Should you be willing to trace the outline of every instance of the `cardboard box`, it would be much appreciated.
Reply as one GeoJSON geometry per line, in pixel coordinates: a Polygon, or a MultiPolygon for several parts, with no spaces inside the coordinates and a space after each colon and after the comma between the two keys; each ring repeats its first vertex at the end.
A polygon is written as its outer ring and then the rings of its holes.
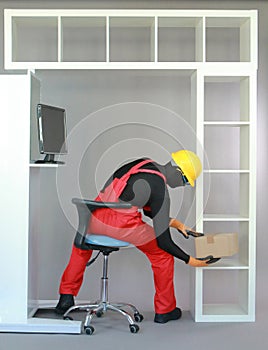
{"type": "Polygon", "coordinates": [[[220,233],[218,234],[208,234],[204,236],[195,238],[196,257],[201,258],[205,257],[209,255],[213,255],[213,257],[221,257],[232,256],[238,252],[238,233],[220,233]]]}

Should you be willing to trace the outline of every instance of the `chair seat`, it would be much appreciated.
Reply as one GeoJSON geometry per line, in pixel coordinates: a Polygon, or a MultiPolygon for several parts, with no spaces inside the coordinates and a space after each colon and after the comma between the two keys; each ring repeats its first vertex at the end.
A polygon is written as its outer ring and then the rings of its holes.
{"type": "Polygon", "coordinates": [[[85,239],[85,243],[89,244],[96,245],[111,247],[126,247],[130,245],[129,243],[124,241],[118,240],[108,236],[102,235],[88,234],[85,239]]]}

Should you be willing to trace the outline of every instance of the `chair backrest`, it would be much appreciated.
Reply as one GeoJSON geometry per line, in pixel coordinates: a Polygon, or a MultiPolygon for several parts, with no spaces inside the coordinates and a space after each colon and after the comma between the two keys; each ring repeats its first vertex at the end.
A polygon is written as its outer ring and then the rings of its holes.
{"type": "Polygon", "coordinates": [[[93,246],[86,243],[85,240],[88,233],[88,226],[91,215],[94,210],[102,208],[130,209],[133,206],[129,203],[111,202],[103,202],[84,199],[77,198],[73,198],[71,203],[75,204],[78,212],[78,228],[75,237],[74,241],[74,245],[78,248],[85,250],[94,249],[98,249],[93,246]]]}

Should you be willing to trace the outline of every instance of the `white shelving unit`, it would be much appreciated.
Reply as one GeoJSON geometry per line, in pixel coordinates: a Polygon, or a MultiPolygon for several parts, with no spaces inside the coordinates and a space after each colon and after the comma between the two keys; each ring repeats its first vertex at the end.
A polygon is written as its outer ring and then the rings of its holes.
{"type": "MultiPolygon", "coordinates": [[[[255,275],[256,195],[256,85],[257,59],[257,11],[227,10],[54,10],[5,9],[5,34],[5,69],[19,70],[54,69],[135,69],[188,70],[192,71],[191,90],[192,118],[194,122],[197,137],[196,150],[204,164],[204,171],[197,182],[196,193],[196,212],[197,230],[207,232],[239,232],[239,254],[209,267],[193,269],[192,304],[191,311],[195,321],[204,322],[255,321],[255,275]],[[229,113],[221,116],[222,105],[229,108],[229,113]],[[230,290],[226,299],[227,285],[230,290]]],[[[8,330],[19,331],[27,326],[31,332],[31,313],[25,312],[30,303],[24,299],[20,305],[22,312],[19,321],[24,326],[8,325],[8,330]]],[[[20,180],[21,192],[34,180],[41,167],[27,161],[26,176],[20,180]]],[[[24,85],[32,90],[33,102],[38,98],[38,85],[20,76],[24,85]]],[[[20,197],[22,208],[28,208],[28,195],[20,197]]],[[[30,112],[31,100],[27,94],[28,105],[23,107],[26,114],[30,112]]],[[[25,246],[24,259],[27,266],[28,251],[35,248],[25,246]]],[[[29,228],[26,224],[24,229],[25,245],[28,241],[29,228]]],[[[12,318],[1,314],[0,319],[12,323],[12,318]]],[[[24,152],[29,158],[29,149],[26,143],[24,152]]],[[[7,326],[0,323],[0,330],[7,330],[7,326]]],[[[73,333],[79,331],[79,325],[74,325],[73,333]]],[[[5,84],[7,78],[0,77],[5,84]]],[[[29,130],[24,129],[26,138],[29,130]]],[[[16,83],[10,87],[16,90],[16,83]]],[[[28,266],[29,272],[34,267],[28,266]]]]}
{"type": "Polygon", "coordinates": [[[255,192],[256,184],[256,71],[240,74],[240,70],[221,73],[217,76],[205,69],[200,75],[200,99],[204,102],[202,107],[198,111],[197,136],[208,157],[208,162],[201,181],[197,183],[198,212],[204,213],[200,216],[196,229],[209,233],[220,232],[239,232],[239,253],[232,258],[223,260],[211,267],[195,270],[195,321],[205,322],[210,321],[216,322],[227,321],[254,321],[255,317],[255,250],[256,196],[255,192]],[[230,301],[218,298],[220,289],[224,289],[237,284],[230,301]],[[232,105],[232,100],[229,100],[228,92],[222,93],[227,88],[236,102],[236,106],[230,106],[230,113],[226,116],[221,116],[221,103],[232,105]],[[211,297],[212,291],[215,292],[215,298],[211,297]],[[207,296],[210,289],[210,299],[207,296]]]}
{"type": "Polygon", "coordinates": [[[129,69],[133,68],[148,69],[195,69],[203,67],[203,62],[208,67],[229,67],[232,62],[233,67],[257,68],[257,13],[253,10],[248,11],[212,10],[47,10],[5,9],[5,69],[14,69],[129,69]],[[232,52],[230,62],[230,55],[226,55],[226,49],[232,52]]]}

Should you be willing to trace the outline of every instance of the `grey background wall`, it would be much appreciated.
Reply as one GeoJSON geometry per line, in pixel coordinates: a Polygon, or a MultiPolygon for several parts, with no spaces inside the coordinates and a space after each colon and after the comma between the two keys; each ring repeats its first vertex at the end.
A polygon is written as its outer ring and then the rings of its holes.
{"type": "MultiPolygon", "coordinates": [[[[125,159],[131,159],[136,156],[147,156],[155,157],[161,162],[167,161],[169,152],[181,146],[192,148],[195,139],[191,126],[190,73],[179,74],[174,72],[108,71],[36,71],[37,76],[41,79],[41,102],[67,107],[68,116],[68,130],[73,133],[69,144],[70,156],[66,157],[66,168],[42,170],[40,191],[42,198],[40,219],[43,229],[38,238],[40,248],[37,260],[40,299],[56,299],[59,279],[68,259],[74,234],[73,230],[76,220],[76,215],[70,203],[70,198],[80,192],[86,196],[94,196],[112,170],[125,159]],[[78,154],[81,149],[85,150],[81,159],[73,159],[71,155],[78,154]],[[74,171],[72,165],[79,160],[79,171],[74,171]],[[180,130],[179,142],[173,130],[180,130]],[[90,140],[86,148],[82,139],[90,140]],[[82,133],[77,143],[77,131],[82,133]]],[[[268,206],[268,202],[265,190],[265,180],[268,169],[266,149],[268,125],[267,118],[268,106],[267,102],[268,80],[268,3],[263,1],[69,1],[18,1],[0,1],[1,48],[0,61],[0,73],[10,74],[3,69],[3,8],[158,8],[191,9],[195,8],[232,9],[259,9],[259,59],[258,82],[258,147],[257,162],[258,166],[257,181],[257,307],[267,307],[266,253],[268,246],[265,218],[268,206]]],[[[111,284],[111,298],[114,294],[117,299],[126,295],[136,304],[147,310],[153,309],[153,289],[151,272],[144,256],[134,249],[128,249],[115,255],[111,262],[113,277],[111,284]],[[122,278],[125,280],[124,288],[120,287],[122,278]]],[[[190,225],[194,225],[192,204],[194,200],[191,190],[172,190],[172,210],[175,216],[180,209],[179,217],[190,225]]],[[[189,309],[189,282],[190,268],[177,261],[175,279],[178,304],[185,309],[189,309]]],[[[98,294],[99,286],[96,282],[99,274],[99,261],[86,274],[86,279],[79,296],[81,299],[92,298],[98,294]]],[[[177,236],[174,238],[188,253],[193,253],[193,244],[177,236]]],[[[225,200],[228,202],[228,192],[225,200]]]]}

